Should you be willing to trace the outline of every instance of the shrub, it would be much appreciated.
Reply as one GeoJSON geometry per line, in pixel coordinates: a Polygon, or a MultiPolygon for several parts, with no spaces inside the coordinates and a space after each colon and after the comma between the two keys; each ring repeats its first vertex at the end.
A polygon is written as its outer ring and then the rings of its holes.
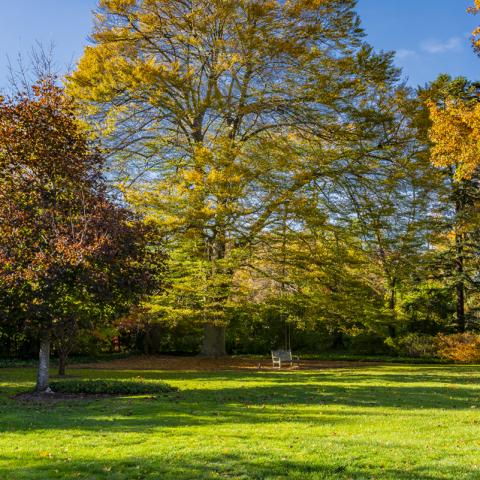
{"type": "Polygon", "coordinates": [[[30,359],[8,358],[0,358],[0,368],[24,367],[28,367],[35,366],[36,364],[36,360],[30,359]]]}
{"type": "Polygon", "coordinates": [[[53,391],[61,393],[82,394],[145,394],[166,393],[179,390],[163,382],[147,382],[141,379],[135,380],[88,379],[74,380],[62,380],[50,382],[50,386],[53,391]]]}
{"type": "Polygon", "coordinates": [[[414,333],[410,333],[397,339],[389,339],[387,343],[393,347],[397,354],[401,356],[424,358],[432,358],[437,356],[437,343],[435,337],[429,335],[414,333]]]}
{"type": "Polygon", "coordinates": [[[460,333],[450,335],[438,334],[436,340],[438,355],[441,358],[456,362],[465,363],[476,362],[480,361],[480,335],[472,333],[460,333]]]}
{"type": "Polygon", "coordinates": [[[375,332],[366,331],[353,335],[345,336],[343,340],[347,351],[349,353],[357,355],[373,355],[386,354],[390,353],[389,345],[385,344],[384,337],[375,332]]]}

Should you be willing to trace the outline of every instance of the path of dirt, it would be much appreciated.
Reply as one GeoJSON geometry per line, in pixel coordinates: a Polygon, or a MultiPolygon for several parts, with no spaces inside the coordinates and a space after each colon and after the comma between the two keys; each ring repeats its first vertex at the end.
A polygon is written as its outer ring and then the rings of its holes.
{"type": "MultiPolygon", "coordinates": [[[[198,356],[187,357],[158,355],[160,356],[151,356],[143,355],[103,362],[84,364],[73,364],[68,368],[85,369],[133,370],[172,370],[195,371],[240,370],[273,370],[271,360],[237,356],[233,357],[224,357],[216,359],[206,358],[198,356]]],[[[317,369],[348,368],[385,365],[384,362],[335,361],[301,360],[299,366],[287,367],[281,369],[290,369],[310,370],[317,369]]]]}

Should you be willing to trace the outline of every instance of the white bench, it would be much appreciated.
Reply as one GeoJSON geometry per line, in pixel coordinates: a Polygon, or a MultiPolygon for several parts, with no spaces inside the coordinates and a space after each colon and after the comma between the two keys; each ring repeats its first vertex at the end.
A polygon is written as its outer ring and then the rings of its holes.
{"type": "Polygon", "coordinates": [[[288,363],[291,367],[295,362],[299,367],[299,362],[300,360],[298,356],[293,357],[291,350],[273,350],[271,351],[273,367],[274,368],[276,367],[280,369],[282,367],[282,363],[288,363]]]}

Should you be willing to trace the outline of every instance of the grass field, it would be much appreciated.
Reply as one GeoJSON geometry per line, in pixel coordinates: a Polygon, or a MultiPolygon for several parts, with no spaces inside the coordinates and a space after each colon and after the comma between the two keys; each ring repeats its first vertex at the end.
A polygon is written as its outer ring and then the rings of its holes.
{"type": "Polygon", "coordinates": [[[54,404],[23,404],[10,398],[13,394],[33,387],[34,371],[28,368],[0,369],[0,480],[101,479],[116,480],[145,479],[174,480],[207,479],[411,479],[480,479],[480,367],[473,366],[368,366],[360,368],[299,371],[171,371],[71,370],[71,374],[94,378],[124,378],[140,376],[151,381],[162,380],[180,388],[180,392],[154,396],[105,398],[85,400],[67,400],[54,404]]]}

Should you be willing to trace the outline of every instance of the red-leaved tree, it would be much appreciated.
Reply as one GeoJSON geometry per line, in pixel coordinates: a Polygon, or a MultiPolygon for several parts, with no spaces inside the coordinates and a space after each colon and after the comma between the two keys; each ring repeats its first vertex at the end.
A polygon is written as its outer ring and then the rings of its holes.
{"type": "Polygon", "coordinates": [[[103,157],[89,146],[88,138],[77,119],[73,106],[53,80],[44,80],[33,87],[33,96],[19,94],[13,99],[0,99],[0,295],[0,321],[17,322],[19,327],[33,329],[38,335],[40,348],[36,391],[42,392],[48,390],[48,374],[51,339],[56,327],[65,328],[65,324],[79,321],[88,309],[100,312],[103,321],[111,321],[156,288],[158,281],[158,255],[149,255],[149,233],[140,221],[110,197],[102,173],[103,157]]]}

